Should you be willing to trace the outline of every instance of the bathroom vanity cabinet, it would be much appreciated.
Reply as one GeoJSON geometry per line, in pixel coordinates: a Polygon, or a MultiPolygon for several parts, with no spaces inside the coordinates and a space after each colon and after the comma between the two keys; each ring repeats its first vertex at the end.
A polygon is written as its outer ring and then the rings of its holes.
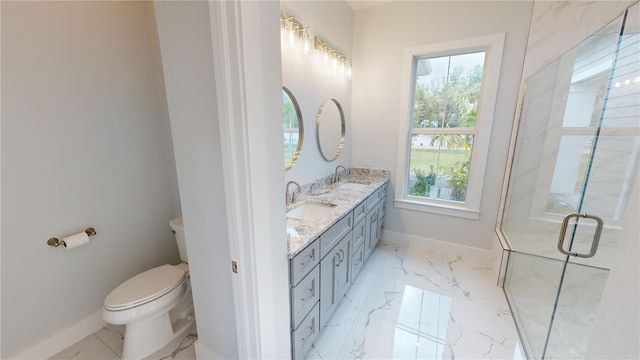
{"type": "Polygon", "coordinates": [[[350,253],[352,238],[352,232],[349,232],[332,250],[329,254],[322,259],[320,265],[321,272],[320,293],[320,326],[323,327],[326,323],[328,319],[335,310],[339,302],[344,295],[351,284],[350,269],[350,253]]]}
{"type": "Polygon", "coordinates": [[[333,224],[314,239],[290,260],[291,329],[292,335],[292,358],[302,359],[310,349],[325,324],[326,324],[362,268],[366,260],[380,239],[384,214],[384,206],[386,194],[386,182],[346,213],[341,215],[333,224]]]}

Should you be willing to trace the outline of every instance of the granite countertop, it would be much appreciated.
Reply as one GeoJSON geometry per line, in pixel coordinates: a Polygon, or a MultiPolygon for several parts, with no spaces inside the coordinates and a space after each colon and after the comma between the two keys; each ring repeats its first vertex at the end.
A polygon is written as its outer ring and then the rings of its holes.
{"type": "Polygon", "coordinates": [[[336,184],[323,186],[299,196],[294,203],[287,205],[287,213],[306,202],[315,203],[329,204],[333,207],[327,208],[327,215],[309,220],[304,220],[287,217],[288,257],[292,258],[343,216],[353,209],[362,201],[381,187],[388,181],[388,171],[378,173],[352,174],[344,177],[336,184]],[[349,183],[363,184],[367,186],[361,189],[343,188],[339,187],[349,183]]]}

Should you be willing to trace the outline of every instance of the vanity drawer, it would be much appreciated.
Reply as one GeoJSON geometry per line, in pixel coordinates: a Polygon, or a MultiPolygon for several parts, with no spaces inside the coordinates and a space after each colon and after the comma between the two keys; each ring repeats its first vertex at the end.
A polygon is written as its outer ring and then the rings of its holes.
{"type": "Polygon", "coordinates": [[[362,268],[364,264],[365,258],[364,246],[360,246],[359,248],[352,253],[351,262],[351,282],[353,283],[358,274],[362,268]]]}
{"type": "Polygon", "coordinates": [[[366,211],[368,212],[373,209],[374,209],[378,202],[379,202],[380,198],[381,189],[379,189],[372,193],[366,200],[366,211]]]}
{"type": "Polygon", "coordinates": [[[387,189],[386,182],[379,190],[379,197],[380,199],[384,199],[386,197],[387,189]]]}
{"type": "Polygon", "coordinates": [[[321,258],[323,258],[334,246],[340,242],[341,239],[351,231],[353,223],[353,214],[354,213],[350,212],[346,215],[322,234],[320,237],[320,246],[321,258]]]}
{"type": "Polygon", "coordinates": [[[360,245],[364,243],[365,239],[365,229],[366,225],[364,219],[354,225],[353,232],[353,243],[352,248],[357,249],[360,245]]]}
{"type": "Polygon", "coordinates": [[[291,290],[292,325],[292,329],[296,329],[305,317],[318,301],[320,297],[320,293],[319,289],[320,283],[320,266],[316,265],[316,267],[297,285],[291,290]]]}
{"type": "Polygon", "coordinates": [[[319,252],[320,243],[318,240],[314,240],[310,245],[290,260],[290,283],[294,286],[304,278],[306,274],[310,271],[319,263],[320,257],[320,250],[319,252]]]}
{"type": "Polygon", "coordinates": [[[354,224],[357,224],[358,222],[366,217],[366,201],[363,201],[353,209],[354,219],[354,224]]]}
{"type": "Polygon", "coordinates": [[[294,359],[304,359],[306,354],[312,346],[320,331],[319,320],[319,305],[318,302],[308,315],[302,322],[297,329],[293,331],[292,337],[294,353],[293,354],[294,359]]]}

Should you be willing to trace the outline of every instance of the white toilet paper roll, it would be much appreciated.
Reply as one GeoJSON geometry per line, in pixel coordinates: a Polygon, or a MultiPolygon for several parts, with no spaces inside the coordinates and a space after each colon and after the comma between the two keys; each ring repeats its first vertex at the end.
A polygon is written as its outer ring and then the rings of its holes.
{"type": "Polygon", "coordinates": [[[88,243],[89,241],[89,237],[86,232],[83,232],[75,234],[63,238],[63,243],[66,249],[68,250],[88,243]]]}

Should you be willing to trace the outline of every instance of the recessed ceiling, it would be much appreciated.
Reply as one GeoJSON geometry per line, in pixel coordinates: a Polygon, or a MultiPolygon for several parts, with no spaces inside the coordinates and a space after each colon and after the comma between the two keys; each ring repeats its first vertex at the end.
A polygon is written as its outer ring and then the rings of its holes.
{"type": "Polygon", "coordinates": [[[393,0],[389,1],[390,0],[346,0],[346,1],[353,11],[356,11],[372,7],[383,5],[388,3],[393,2],[393,0]]]}

